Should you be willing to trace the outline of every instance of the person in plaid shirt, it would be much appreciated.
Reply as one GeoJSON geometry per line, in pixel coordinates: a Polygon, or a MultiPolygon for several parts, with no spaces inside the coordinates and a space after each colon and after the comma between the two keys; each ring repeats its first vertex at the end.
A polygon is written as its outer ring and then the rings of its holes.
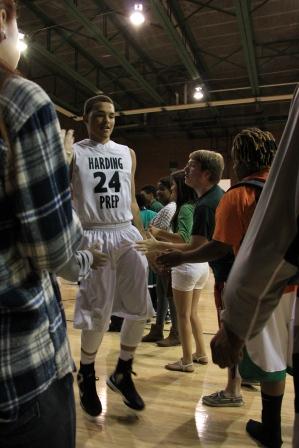
{"type": "Polygon", "coordinates": [[[75,414],[71,372],[72,368],[66,331],[48,272],[57,272],[73,255],[81,241],[82,231],[79,222],[73,215],[68,180],[68,173],[59,126],[54,107],[45,92],[35,84],[18,76],[14,71],[20,57],[17,49],[18,35],[15,5],[12,0],[0,0],[0,127],[1,131],[0,148],[0,444],[1,448],[16,447],[46,448],[51,447],[75,447],[75,414]]]}

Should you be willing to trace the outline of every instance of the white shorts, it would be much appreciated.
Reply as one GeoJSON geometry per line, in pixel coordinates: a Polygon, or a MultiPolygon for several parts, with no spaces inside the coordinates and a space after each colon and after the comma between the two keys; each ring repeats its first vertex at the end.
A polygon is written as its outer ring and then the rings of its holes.
{"type": "Polygon", "coordinates": [[[209,267],[208,263],[185,263],[172,269],[171,272],[172,284],[172,288],[181,291],[191,291],[194,289],[202,289],[205,285],[208,279],[209,275],[209,267]]]}
{"type": "Polygon", "coordinates": [[[146,257],[137,252],[133,244],[142,238],[138,230],[132,224],[123,224],[112,227],[98,228],[84,231],[86,247],[98,242],[102,245],[102,252],[109,254],[109,260],[104,266],[90,272],[89,276],[81,282],[75,305],[74,328],[105,331],[109,325],[111,314],[127,319],[142,320],[153,316],[154,312],[147,287],[148,265],[146,257]]]}
{"type": "Polygon", "coordinates": [[[241,362],[240,369],[241,375],[246,372],[246,377],[255,377],[254,374],[250,375],[252,369],[259,372],[264,381],[271,381],[271,373],[284,372],[288,367],[292,367],[293,337],[294,319],[294,315],[296,299],[296,291],[291,291],[283,294],[277,306],[263,329],[258,335],[246,342],[246,347],[249,357],[248,361],[241,362]]]}

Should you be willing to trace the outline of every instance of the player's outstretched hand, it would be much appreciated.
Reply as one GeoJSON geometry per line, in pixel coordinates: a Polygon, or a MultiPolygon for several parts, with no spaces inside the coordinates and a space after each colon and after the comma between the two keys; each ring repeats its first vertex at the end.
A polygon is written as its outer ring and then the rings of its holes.
{"type": "Polygon", "coordinates": [[[162,265],[167,269],[177,266],[183,263],[184,262],[183,257],[183,252],[178,250],[174,250],[163,254],[161,255],[157,258],[157,262],[162,265]]]}
{"type": "Polygon", "coordinates": [[[74,133],[74,132],[73,128],[66,131],[65,129],[62,129],[61,132],[61,136],[64,146],[66,156],[68,164],[70,164],[72,160],[73,156],[74,133]]]}
{"type": "Polygon", "coordinates": [[[148,234],[149,234],[156,238],[159,238],[160,229],[150,224],[148,228],[148,234]]]}
{"type": "Polygon", "coordinates": [[[146,255],[155,252],[162,250],[160,249],[161,243],[158,241],[156,239],[152,234],[148,234],[150,238],[142,240],[136,242],[135,244],[136,250],[146,255]]]}
{"type": "Polygon", "coordinates": [[[223,325],[213,338],[210,343],[212,355],[213,362],[218,365],[222,368],[228,367],[232,367],[238,364],[242,358],[242,350],[245,342],[240,339],[233,333],[227,329],[226,330],[223,325]]]}
{"type": "Polygon", "coordinates": [[[101,252],[101,248],[100,245],[96,244],[92,246],[87,249],[92,253],[93,257],[93,262],[91,266],[92,269],[96,269],[106,264],[109,258],[108,254],[101,252]]]}

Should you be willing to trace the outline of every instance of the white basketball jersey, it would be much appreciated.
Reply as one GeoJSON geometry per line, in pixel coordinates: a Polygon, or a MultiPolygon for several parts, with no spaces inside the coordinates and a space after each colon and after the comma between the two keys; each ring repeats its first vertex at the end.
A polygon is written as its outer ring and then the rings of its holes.
{"type": "Polygon", "coordinates": [[[91,226],[123,223],[131,221],[133,217],[131,210],[131,180],[132,160],[130,150],[128,147],[116,143],[111,140],[104,144],[93,141],[88,138],[74,144],[74,154],[72,180],[73,196],[74,206],[80,218],[82,225],[91,226]]]}

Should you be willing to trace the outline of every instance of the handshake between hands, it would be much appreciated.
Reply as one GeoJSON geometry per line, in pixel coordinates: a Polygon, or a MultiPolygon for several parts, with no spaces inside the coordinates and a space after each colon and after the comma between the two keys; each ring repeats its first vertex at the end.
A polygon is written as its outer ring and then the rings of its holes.
{"type": "Polygon", "coordinates": [[[96,243],[87,248],[87,250],[92,253],[93,258],[93,262],[91,266],[92,269],[96,269],[105,265],[107,262],[109,258],[109,256],[107,253],[103,253],[101,250],[101,246],[100,243],[96,243]]]}
{"type": "MultiPolygon", "coordinates": [[[[172,249],[162,242],[157,240],[154,235],[156,232],[155,228],[150,227],[147,233],[148,238],[147,239],[136,242],[135,246],[138,251],[141,252],[149,258],[149,262],[156,272],[161,273],[168,271],[170,268],[184,263],[184,252],[172,249]]],[[[210,342],[213,362],[222,368],[229,367],[231,368],[238,365],[242,357],[244,341],[238,338],[237,336],[223,325],[222,326],[210,342]]]]}
{"type": "Polygon", "coordinates": [[[147,256],[149,262],[152,269],[156,272],[161,274],[167,272],[172,267],[182,264],[182,256],[183,252],[176,250],[166,246],[162,241],[158,241],[153,234],[152,230],[155,228],[150,228],[147,232],[147,239],[142,240],[135,243],[136,250],[142,253],[147,256]]]}

